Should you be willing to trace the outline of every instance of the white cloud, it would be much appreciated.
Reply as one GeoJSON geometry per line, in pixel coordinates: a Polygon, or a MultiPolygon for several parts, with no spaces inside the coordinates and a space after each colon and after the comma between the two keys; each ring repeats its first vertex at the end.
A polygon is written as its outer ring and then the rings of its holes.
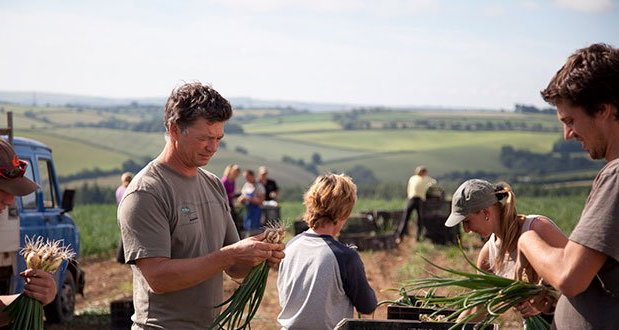
{"type": "Polygon", "coordinates": [[[581,12],[592,13],[601,13],[606,12],[612,9],[614,5],[611,0],[556,0],[554,1],[558,6],[581,12]]]}

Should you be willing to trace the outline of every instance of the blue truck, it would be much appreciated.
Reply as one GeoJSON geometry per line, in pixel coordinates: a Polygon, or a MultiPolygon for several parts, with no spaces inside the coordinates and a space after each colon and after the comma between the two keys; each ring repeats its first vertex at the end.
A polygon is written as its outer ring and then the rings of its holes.
{"type": "MultiPolygon", "coordinates": [[[[25,176],[37,183],[40,188],[28,195],[16,198],[16,204],[0,214],[0,294],[11,294],[23,292],[24,281],[18,274],[26,268],[25,261],[18,252],[25,245],[25,237],[41,236],[51,240],[62,240],[64,246],[68,245],[76,254],[76,260],[79,256],[80,240],[78,227],[68,213],[73,209],[74,190],[66,190],[60,196],[60,188],[51,149],[43,143],[30,139],[22,138],[13,138],[11,129],[12,119],[9,114],[9,129],[0,129],[0,134],[7,135],[3,137],[11,142],[19,158],[26,161],[28,165],[25,176]]],[[[80,268],[76,261],[65,262],[55,274],[55,278],[58,286],[56,299],[44,308],[46,320],[52,323],[60,323],[70,321],[74,316],[76,295],[83,294],[85,283],[85,274],[80,268]]]]}

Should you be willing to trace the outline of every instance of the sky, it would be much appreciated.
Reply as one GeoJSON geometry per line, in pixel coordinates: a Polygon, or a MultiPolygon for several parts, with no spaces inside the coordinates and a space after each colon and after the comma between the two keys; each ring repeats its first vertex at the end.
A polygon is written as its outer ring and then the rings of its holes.
{"type": "Polygon", "coordinates": [[[601,41],[619,48],[619,0],[531,0],[515,1],[415,0],[215,0],[57,0],[0,0],[0,91],[47,92],[121,98],[166,97],[174,87],[189,81],[199,81],[211,85],[225,97],[249,97],[258,99],[351,104],[373,106],[422,106],[495,109],[512,109],[515,103],[547,107],[538,94],[573,51],[601,41]]]}

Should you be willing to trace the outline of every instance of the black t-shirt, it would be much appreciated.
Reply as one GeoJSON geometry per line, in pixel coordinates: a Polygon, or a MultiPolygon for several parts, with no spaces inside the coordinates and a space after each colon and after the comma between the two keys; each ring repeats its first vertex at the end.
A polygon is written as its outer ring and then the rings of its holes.
{"type": "Polygon", "coordinates": [[[274,191],[277,192],[278,192],[278,187],[275,181],[267,178],[267,179],[266,183],[263,184],[265,188],[265,200],[269,201],[274,199],[270,196],[270,193],[274,191]]]}

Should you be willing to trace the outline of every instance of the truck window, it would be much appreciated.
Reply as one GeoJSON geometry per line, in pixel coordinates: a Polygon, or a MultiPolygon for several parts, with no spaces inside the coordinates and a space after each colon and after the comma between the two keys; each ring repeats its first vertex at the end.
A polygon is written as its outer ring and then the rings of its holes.
{"type": "MultiPolygon", "coordinates": [[[[21,197],[21,201],[23,209],[35,209],[37,208],[36,199],[36,191],[21,197]]],[[[31,180],[36,182],[34,179],[32,165],[30,162],[30,160],[26,159],[28,163],[28,165],[25,173],[24,176],[31,180]]]]}
{"type": "Polygon", "coordinates": [[[54,191],[55,191],[52,179],[51,172],[51,161],[44,159],[39,159],[39,164],[40,184],[43,194],[43,204],[44,208],[54,208],[58,206],[56,195],[55,197],[54,191]]]}

